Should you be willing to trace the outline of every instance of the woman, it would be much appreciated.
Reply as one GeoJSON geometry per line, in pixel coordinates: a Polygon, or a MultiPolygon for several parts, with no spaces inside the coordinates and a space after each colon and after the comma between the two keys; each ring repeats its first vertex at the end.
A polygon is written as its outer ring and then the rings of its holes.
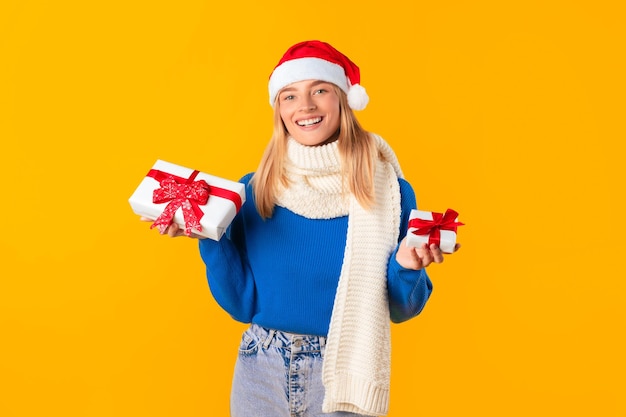
{"type": "MultiPolygon", "coordinates": [[[[314,416],[385,415],[388,407],[390,358],[390,321],[401,322],[418,315],[431,295],[432,285],[425,269],[429,264],[443,262],[443,254],[436,245],[413,248],[404,243],[410,210],[417,206],[413,189],[403,176],[394,152],[381,137],[362,129],[352,110],[364,109],[369,99],[360,83],[359,69],[350,59],[325,42],[305,41],[290,47],[273,71],[269,81],[270,104],[274,107],[274,132],[256,172],[240,179],[246,186],[247,200],[221,241],[202,239],[199,244],[201,256],[205,263],[209,285],[214,298],[235,320],[251,324],[243,335],[234,374],[231,398],[231,416],[314,416]]],[[[183,232],[174,223],[166,232],[177,237],[183,232]]]]}

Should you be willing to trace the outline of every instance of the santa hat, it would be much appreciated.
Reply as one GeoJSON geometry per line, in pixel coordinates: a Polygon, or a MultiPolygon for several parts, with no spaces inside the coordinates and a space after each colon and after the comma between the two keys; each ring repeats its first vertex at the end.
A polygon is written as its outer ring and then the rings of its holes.
{"type": "Polygon", "coordinates": [[[354,110],[361,110],[365,108],[369,100],[366,90],[360,85],[360,75],[359,68],[347,57],[327,43],[314,40],[298,43],[289,48],[272,72],[269,81],[269,99],[272,106],[279,91],[291,83],[311,79],[325,81],[335,84],[347,94],[349,106],[354,110]]]}

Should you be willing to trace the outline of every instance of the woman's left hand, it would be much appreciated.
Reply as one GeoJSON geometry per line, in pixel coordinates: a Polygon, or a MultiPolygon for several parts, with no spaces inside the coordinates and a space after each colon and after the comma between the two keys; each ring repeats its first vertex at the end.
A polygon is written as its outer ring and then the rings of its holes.
{"type": "MultiPolygon", "coordinates": [[[[404,268],[418,270],[426,267],[432,263],[442,263],[444,260],[444,254],[436,244],[429,245],[425,243],[418,247],[411,247],[406,244],[406,237],[400,243],[396,256],[397,262],[404,268]]],[[[459,249],[461,245],[457,243],[454,250],[455,252],[459,249]]]]}

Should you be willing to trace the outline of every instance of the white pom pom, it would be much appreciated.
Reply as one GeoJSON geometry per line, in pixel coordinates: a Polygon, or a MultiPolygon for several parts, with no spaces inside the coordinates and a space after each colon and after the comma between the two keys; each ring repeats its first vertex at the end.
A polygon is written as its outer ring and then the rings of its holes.
{"type": "Polygon", "coordinates": [[[363,110],[369,102],[369,98],[364,87],[359,84],[355,84],[350,87],[347,97],[348,97],[348,103],[350,107],[354,110],[363,110]]]}

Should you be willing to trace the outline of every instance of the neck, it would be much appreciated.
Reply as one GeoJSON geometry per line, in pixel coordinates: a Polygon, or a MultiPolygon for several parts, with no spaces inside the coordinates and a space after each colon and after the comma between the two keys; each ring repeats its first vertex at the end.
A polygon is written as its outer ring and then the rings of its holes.
{"type": "Polygon", "coordinates": [[[339,139],[340,129],[337,129],[337,131],[327,139],[323,142],[316,146],[323,145],[324,145],[335,142],[336,141],[339,139]]]}

